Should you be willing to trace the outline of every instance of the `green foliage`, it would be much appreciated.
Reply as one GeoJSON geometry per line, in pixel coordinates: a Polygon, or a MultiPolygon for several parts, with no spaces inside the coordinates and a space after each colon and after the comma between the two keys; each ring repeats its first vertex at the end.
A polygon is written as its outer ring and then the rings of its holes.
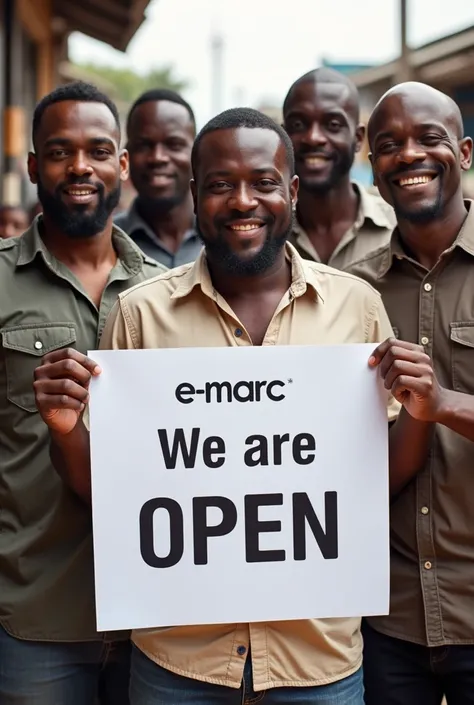
{"type": "Polygon", "coordinates": [[[110,66],[100,66],[89,63],[75,65],[92,83],[97,76],[97,83],[101,83],[101,87],[109,92],[112,98],[120,102],[131,103],[144,91],[155,88],[164,88],[181,92],[188,86],[187,82],[174,78],[172,67],[167,67],[151,69],[145,74],[139,74],[130,69],[115,68],[110,66]]]}

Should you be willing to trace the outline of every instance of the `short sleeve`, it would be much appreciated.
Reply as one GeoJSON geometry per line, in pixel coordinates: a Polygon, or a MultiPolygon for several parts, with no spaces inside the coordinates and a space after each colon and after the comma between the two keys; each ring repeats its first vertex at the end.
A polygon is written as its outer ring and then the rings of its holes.
{"type": "MultiPolygon", "coordinates": [[[[394,337],[394,333],[386,311],[381,298],[378,294],[377,299],[372,310],[367,335],[367,343],[373,342],[375,347],[380,343],[390,337],[394,337]]],[[[388,421],[391,422],[395,421],[400,411],[401,407],[400,403],[389,393],[387,393],[387,401],[388,421]]]]}

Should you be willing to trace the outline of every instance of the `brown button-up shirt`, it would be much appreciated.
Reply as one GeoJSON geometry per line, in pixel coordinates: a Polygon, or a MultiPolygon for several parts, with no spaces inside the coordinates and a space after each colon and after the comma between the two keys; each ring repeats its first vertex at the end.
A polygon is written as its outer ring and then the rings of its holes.
{"type": "MultiPolygon", "coordinates": [[[[376,629],[389,635],[429,646],[452,644],[474,644],[474,444],[446,427],[437,425],[428,460],[423,470],[398,496],[391,506],[391,615],[370,620],[376,629]]],[[[351,271],[363,277],[379,290],[397,336],[402,339],[422,344],[433,359],[436,374],[441,386],[469,394],[474,394],[474,210],[473,206],[453,246],[444,253],[430,272],[406,254],[396,230],[390,244],[352,267],[351,271]]]]}
{"type": "MultiPolygon", "coordinates": [[[[158,664],[176,673],[199,680],[238,688],[241,683],[245,661],[237,647],[251,648],[255,690],[259,691],[278,686],[302,686],[327,684],[341,679],[356,671],[361,663],[360,618],[345,619],[320,619],[263,623],[174,627],[141,631],[134,634],[135,644],[158,664]]],[[[185,265],[121,295],[109,318],[101,340],[101,349],[249,346],[253,344],[242,322],[212,285],[204,252],[193,265],[185,265]]],[[[391,334],[391,328],[378,293],[365,282],[317,263],[303,261],[289,244],[286,255],[291,259],[292,283],[277,309],[265,335],[263,345],[307,345],[379,342],[391,334]]],[[[396,418],[398,404],[390,398],[388,410],[389,419],[396,418]]]]}
{"type": "MultiPolygon", "coordinates": [[[[327,264],[341,270],[346,270],[350,264],[361,259],[371,252],[388,243],[395,225],[395,217],[392,209],[380,196],[368,192],[361,186],[353,181],[353,187],[359,198],[359,207],[356,219],[351,228],[345,233],[332,254],[327,264]]],[[[320,262],[320,257],[309,237],[300,224],[296,221],[290,240],[302,257],[313,261],[320,262]]]]}
{"type": "Polygon", "coordinates": [[[0,241],[0,625],[13,635],[27,640],[80,641],[104,639],[96,630],[91,520],[90,509],[65,486],[51,464],[49,452],[49,433],[36,408],[33,381],[34,370],[47,352],[70,346],[84,352],[96,346],[107,317],[120,292],[165,270],[162,266],[145,256],[124,233],[115,227],[112,239],[119,258],[111,272],[98,309],[71,271],[47,250],[37,230],[41,217],[20,237],[0,241]]]}

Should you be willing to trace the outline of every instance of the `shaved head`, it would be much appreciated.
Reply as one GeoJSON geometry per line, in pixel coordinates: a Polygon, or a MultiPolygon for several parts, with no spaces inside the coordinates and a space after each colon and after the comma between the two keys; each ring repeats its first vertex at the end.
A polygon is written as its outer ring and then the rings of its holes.
{"type": "Polygon", "coordinates": [[[292,95],[296,88],[306,83],[310,83],[333,84],[346,87],[346,91],[345,100],[351,105],[354,121],[359,122],[359,95],[356,87],[352,80],[345,75],[333,69],[326,67],[322,67],[308,72],[296,80],[290,88],[285,98],[283,105],[283,115],[287,112],[292,99],[292,95]]]}
{"type": "Polygon", "coordinates": [[[395,86],[385,93],[375,106],[368,123],[368,135],[369,143],[372,148],[375,135],[377,131],[384,122],[394,103],[407,105],[407,107],[426,108],[432,112],[433,116],[451,130],[456,139],[462,139],[464,135],[463,119],[458,105],[450,97],[438,90],[426,84],[417,82],[405,82],[395,86]]]}

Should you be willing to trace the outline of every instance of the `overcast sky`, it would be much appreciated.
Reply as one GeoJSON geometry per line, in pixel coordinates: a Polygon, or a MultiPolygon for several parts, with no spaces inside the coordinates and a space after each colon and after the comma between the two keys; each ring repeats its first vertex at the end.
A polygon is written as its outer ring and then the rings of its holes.
{"type": "MultiPolygon", "coordinates": [[[[147,19],[132,41],[126,54],[111,49],[105,45],[75,33],[69,41],[71,59],[120,66],[130,66],[139,71],[144,71],[154,66],[173,65],[177,76],[189,80],[190,86],[184,95],[193,105],[200,125],[212,116],[211,35],[218,30],[225,39],[223,68],[224,90],[221,109],[237,105],[257,106],[262,101],[280,104],[289,86],[298,76],[319,64],[323,58],[336,62],[377,63],[393,58],[398,52],[398,0],[240,0],[232,3],[225,0],[152,0],[147,11],[147,19]]],[[[474,0],[409,0],[410,42],[416,46],[474,23],[474,0]]]]}

